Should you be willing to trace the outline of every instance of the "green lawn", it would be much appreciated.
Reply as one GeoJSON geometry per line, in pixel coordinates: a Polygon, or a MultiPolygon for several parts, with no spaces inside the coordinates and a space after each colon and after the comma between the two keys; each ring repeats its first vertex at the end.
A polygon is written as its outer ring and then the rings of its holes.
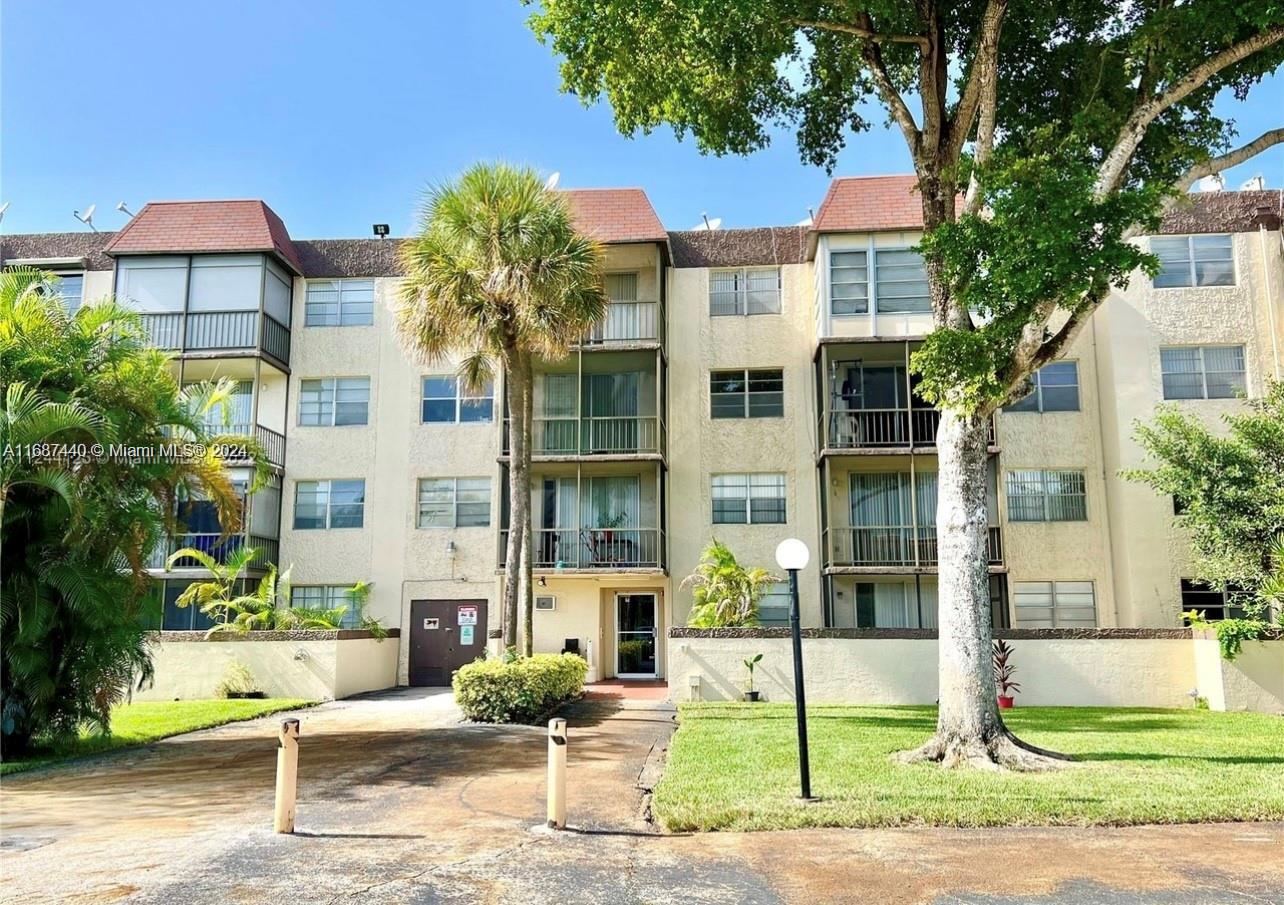
{"type": "Polygon", "coordinates": [[[916,746],[930,735],[936,715],[933,707],[870,707],[816,706],[809,709],[812,790],[820,802],[799,802],[795,713],[791,704],[682,704],[665,771],[651,803],[656,816],[668,830],[749,830],[823,826],[884,826],[918,823],[965,826],[1063,824],[1076,825],[1198,822],[1284,819],[1284,719],[1273,715],[1200,711],[1086,708],[1018,708],[1005,718],[1014,732],[1034,744],[1076,755],[1079,762],[1069,769],[1041,774],[994,773],[892,763],[889,754],[916,746]]]}
{"type": "Polygon", "coordinates": [[[112,733],[108,735],[85,733],[73,742],[39,748],[27,758],[0,763],[0,775],[12,774],[33,768],[111,750],[142,745],[174,735],[265,715],[315,705],[314,701],[287,698],[270,699],[200,700],[131,703],[118,707],[112,714],[112,733]]]}

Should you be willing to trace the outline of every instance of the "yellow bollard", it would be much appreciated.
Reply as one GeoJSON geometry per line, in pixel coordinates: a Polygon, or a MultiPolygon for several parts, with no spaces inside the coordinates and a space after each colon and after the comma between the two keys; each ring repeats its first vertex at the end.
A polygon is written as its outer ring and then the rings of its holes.
{"type": "Polygon", "coordinates": [[[547,811],[547,826],[556,829],[564,829],[566,825],[566,779],[567,745],[566,720],[556,718],[551,720],[548,725],[547,811]]]}
{"type": "Polygon", "coordinates": [[[279,745],[278,752],[275,797],[274,832],[288,834],[294,831],[296,804],[298,757],[298,741],[300,734],[300,721],[296,719],[284,719],[281,724],[278,737],[279,745]]]}

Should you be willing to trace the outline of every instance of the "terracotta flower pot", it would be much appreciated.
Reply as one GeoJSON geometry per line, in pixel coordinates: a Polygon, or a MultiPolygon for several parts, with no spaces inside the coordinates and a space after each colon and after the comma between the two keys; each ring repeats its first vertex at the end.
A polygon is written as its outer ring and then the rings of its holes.
{"type": "Polygon", "coordinates": [[[998,705],[1000,710],[1009,710],[1014,708],[1015,702],[1013,697],[1000,695],[997,697],[998,705]]]}

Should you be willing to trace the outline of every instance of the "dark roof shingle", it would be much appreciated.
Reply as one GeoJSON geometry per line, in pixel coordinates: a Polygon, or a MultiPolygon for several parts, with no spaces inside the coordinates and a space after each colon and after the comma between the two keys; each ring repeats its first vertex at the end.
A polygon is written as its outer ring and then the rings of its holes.
{"type": "Polygon", "coordinates": [[[113,261],[102,251],[114,236],[115,232],[60,232],[28,234],[0,235],[0,266],[6,265],[13,260],[83,258],[88,271],[109,271],[113,269],[113,261]]]}
{"type": "Polygon", "coordinates": [[[1253,231],[1263,225],[1270,229],[1280,229],[1284,206],[1284,190],[1258,190],[1254,191],[1223,191],[1189,194],[1163,216],[1159,232],[1163,234],[1226,233],[1253,231]]]}
{"type": "Polygon", "coordinates": [[[674,267],[685,268],[793,264],[805,262],[807,254],[807,227],[790,226],[734,229],[675,231],[669,233],[669,241],[674,267]]]}

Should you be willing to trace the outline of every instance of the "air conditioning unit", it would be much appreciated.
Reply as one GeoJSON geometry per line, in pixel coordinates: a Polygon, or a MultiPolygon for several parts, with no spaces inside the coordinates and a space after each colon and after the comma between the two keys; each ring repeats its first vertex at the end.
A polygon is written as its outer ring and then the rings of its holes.
{"type": "Polygon", "coordinates": [[[534,598],[534,609],[537,611],[554,611],[556,608],[556,597],[551,595],[541,595],[534,598]]]}

